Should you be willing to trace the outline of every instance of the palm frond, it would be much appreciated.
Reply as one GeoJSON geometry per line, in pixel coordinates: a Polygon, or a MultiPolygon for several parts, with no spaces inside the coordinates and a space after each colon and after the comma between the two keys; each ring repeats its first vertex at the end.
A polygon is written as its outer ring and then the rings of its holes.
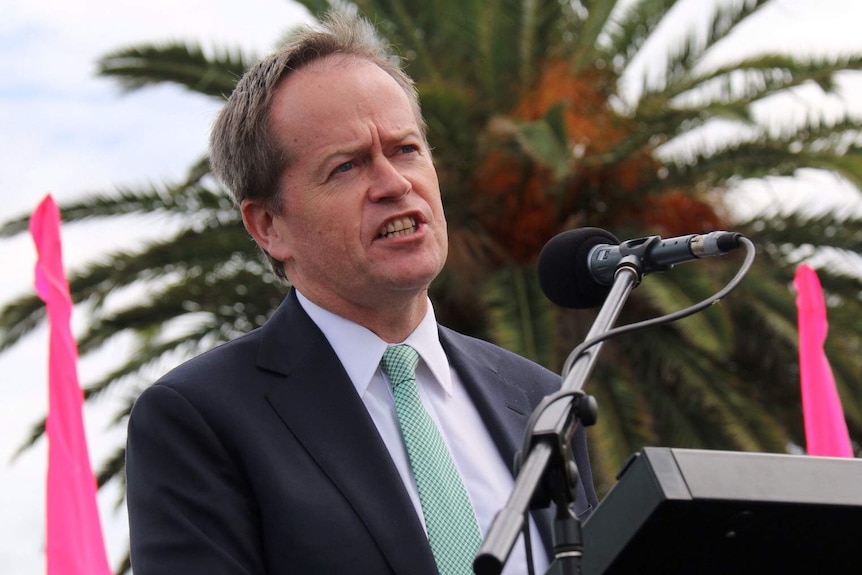
{"type": "Polygon", "coordinates": [[[489,335],[496,341],[507,348],[544,365],[553,365],[561,359],[552,356],[553,348],[548,336],[553,333],[552,325],[553,317],[550,304],[546,298],[541,294],[536,275],[532,269],[511,268],[500,272],[488,281],[485,293],[485,300],[492,330],[489,335]]]}
{"type": "MultiPolygon", "coordinates": [[[[589,3],[588,14],[579,28],[577,37],[572,48],[573,55],[570,63],[575,72],[580,71],[584,66],[596,64],[597,59],[601,59],[601,52],[599,48],[599,38],[607,26],[610,18],[617,4],[617,0],[596,0],[589,3]]],[[[611,66],[612,62],[602,62],[601,64],[611,66]]]]}
{"type": "Polygon", "coordinates": [[[354,3],[359,10],[370,17],[372,21],[401,52],[406,55],[409,70],[415,78],[439,81],[443,78],[433,55],[433,45],[437,39],[433,28],[428,29],[427,10],[411,10],[407,5],[410,0],[395,0],[384,2],[372,0],[359,0],[354,3]]]}
{"type": "MultiPolygon", "coordinates": [[[[709,280],[706,274],[680,273],[656,274],[651,276],[639,286],[638,291],[635,295],[646,299],[653,310],[660,314],[672,313],[708,297],[719,290],[721,286],[709,280]]],[[[674,324],[675,328],[680,330],[688,345],[693,346],[701,353],[719,358],[731,347],[727,344],[732,343],[732,330],[729,317],[720,312],[720,308],[715,308],[689,317],[674,324]]]]}
{"type": "Polygon", "coordinates": [[[666,76],[662,86],[656,90],[662,91],[666,90],[672,93],[679,93],[679,83],[685,84],[687,79],[713,47],[725,39],[735,30],[737,26],[769,3],[771,0],[753,0],[742,2],[728,2],[718,3],[704,38],[699,38],[695,32],[690,32],[679,48],[670,52],[668,62],[666,66],[666,76]]]}
{"type": "Polygon", "coordinates": [[[125,90],[132,91],[148,86],[167,83],[179,85],[193,92],[218,98],[227,98],[233,90],[238,80],[255,57],[237,50],[217,49],[208,55],[199,44],[191,42],[168,42],[161,44],[148,44],[119,49],[100,58],[97,73],[101,76],[115,79],[125,90]]]}
{"type": "MultiPolygon", "coordinates": [[[[223,192],[212,192],[205,185],[205,179],[210,174],[208,156],[196,161],[188,171],[185,179],[177,183],[165,185],[157,184],[142,188],[134,188],[119,186],[109,192],[99,192],[84,194],[80,199],[61,205],[61,219],[65,224],[98,219],[113,219],[119,216],[165,214],[173,212],[179,215],[199,214],[203,210],[231,210],[232,204],[223,192]]],[[[29,215],[22,215],[0,224],[0,237],[10,237],[26,231],[29,225],[29,215]]]]}
{"type": "Polygon", "coordinates": [[[725,102],[733,102],[739,105],[747,105],[775,94],[810,82],[816,84],[825,92],[832,92],[835,87],[835,75],[840,72],[859,70],[862,65],[862,55],[841,55],[813,58],[803,60],[789,55],[779,54],[764,54],[723,65],[707,72],[695,74],[682,78],[672,86],[667,86],[663,93],[672,97],[690,96],[692,91],[697,91],[701,97],[708,97],[725,102]]]}
{"type": "Polygon", "coordinates": [[[650,39],[658,26],[676,4],[678,0],[641,0],[623,8],[618,15],[613,14],[605,29],[606,38],[598,41],[603,45],[606,56],[610,60],[618,74],[622,74],[646,42],[650,39]]]}
{"type": "Polygon", "coordinates": [[[754,139],[730,143],[717,150],[694,150],[688,158],[676,157],[674,163],[668,164],[667,176],[651,184],[658,187],[690,187],[696,184],[713,188],[726,185],[729,181],[750,178],[763,178],[771,176],[790,176],[804,168],[817,168],[837,173],[858,187],[862,182],[862,149],[853,145],[848,148],[820,140],[812,142],[795,142],[794,146],[781,139],[762,135],[754,139]]]}

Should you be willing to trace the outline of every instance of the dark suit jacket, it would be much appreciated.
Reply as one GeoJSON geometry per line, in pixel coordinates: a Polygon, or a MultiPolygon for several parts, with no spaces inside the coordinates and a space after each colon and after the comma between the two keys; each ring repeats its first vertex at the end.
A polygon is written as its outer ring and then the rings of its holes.
{"type": "MultiPolygon", "coordinates": [[[[374,424],[328,342],[291,294],[263,327],[181,365],[142,393],[130,415],[126,467],[132,562],[135,575],[304,574],[364,574],[437,575],[428,542],[405,489],[374,424]]],[[[502,349],[441,327],[440,335],[445,351],[476,405],[505,461],[513,461],[530,410],[543,396],[559,387],[559,376],[502,349]]],[[[574,441],[582,479],[575,511],[584,518],[596,503],[582,432],[574,441]]]]}

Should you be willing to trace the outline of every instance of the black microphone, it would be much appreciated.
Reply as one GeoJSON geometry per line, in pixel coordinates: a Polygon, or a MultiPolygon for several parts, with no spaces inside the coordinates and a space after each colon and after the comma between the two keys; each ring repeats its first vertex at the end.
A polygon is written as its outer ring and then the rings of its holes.
{"type": "Polygon", "coordinates": [[[595,307],[601,304],[609,293],[617,267],[625,256],[632,253],[640,256],[643,274],[668,270],[676,264],[700,258],[724,254],[740,246],[741,233],[716,231],[705,234],[694,234],[662,240],[659,236],[654,236],[630,240],[620,243],[610,232],[597,228],[580,228],[558,234],[543,247],[538,260],[538,275],[540,286],[547,297],[559,306],[577,309],[595,307]]]}

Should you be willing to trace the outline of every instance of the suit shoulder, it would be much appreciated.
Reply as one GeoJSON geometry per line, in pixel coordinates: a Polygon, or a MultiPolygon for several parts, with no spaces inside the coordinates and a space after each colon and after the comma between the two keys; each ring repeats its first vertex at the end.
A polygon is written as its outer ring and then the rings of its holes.
{"type": "Polygon", "coordinates": [[[449,339],[453,344],[470,353],[478,354],[480,357],[495,358],[500,362],[511,363],[523,369],[536,370],[552,376],[560,377],[550,370],[533,361],[504,348],[492,343],[473,336],[462,334],[444,326],[440,326],[440,330],[444,337],[449,339]]]}
{"type": "Polygon", "coordinates": [[[204,386],[209,389],[222,382],[242,381],[244,377],[256,369],[255,361],[260,345],[260,330],[257,329],[230,341],[217,346],[185,361],[172,369],[156,381],[154,385],[171,387],[179,391],[193,391],[198,387],[204,386]]]}
{"type": "Polygon", "coordinates": [[[475,337],[462,334],[448,328],[440,326],[441,337],[471,360],[482,364],[506,380],[531,381],[538,383],[544,389],[559,387],[560,375],[535,362],[497,345],[475,337]]]}

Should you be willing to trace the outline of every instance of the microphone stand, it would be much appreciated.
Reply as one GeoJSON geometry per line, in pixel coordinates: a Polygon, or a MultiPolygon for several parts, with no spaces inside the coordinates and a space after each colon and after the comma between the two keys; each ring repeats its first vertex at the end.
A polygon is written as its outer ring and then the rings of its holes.
{"type": "MultiPolygon", "coordinates": [[[[499,575],[523,527],[528,508],[546,508],[552,499],[556,506],[553,534],[554,560],[548,570],[549,574],[580,575],[583,550],[580,522],[572,511],[578,479],[578,473],[571,446],[571,439],[579,424],[590,426],[596,421],[597,408],[594,398],[584,395],[581,389],[592,371],[604,342],[599,342],[576,357],[561,386],[562,398],[554,401],[541,414],[535,424],[532,441],[526,457],[519,453],[516,463],[516,478],[512,493],[503,509],[496,515],[489,531],[474,560],[474,572],[478,575],[499,575]]],[[[586,338],[590,340],[608,331],[619,316],[631,290],[639,284],[643,276],[643,258],[651,244],[660,238],[654,236],[625,255],[618,264],[611,289],[586,338]]]]}

